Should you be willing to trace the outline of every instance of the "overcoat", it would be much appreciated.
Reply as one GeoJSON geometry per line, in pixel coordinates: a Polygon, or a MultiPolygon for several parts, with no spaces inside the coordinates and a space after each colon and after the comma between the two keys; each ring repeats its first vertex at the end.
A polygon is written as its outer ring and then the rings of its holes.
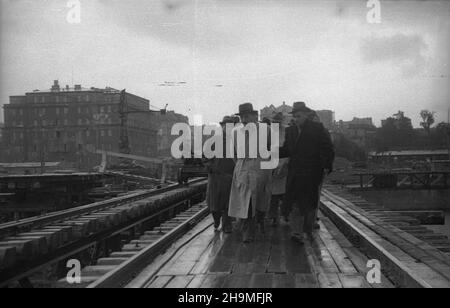
{"type": "MultiPolygon", "coordinates": [[[[228,210],[229,199],[230,195],[231,187],[233,176],[233,172],[235,167],[235,163],[233,158],[225,158],[225,154],[223,158],[215,158],[211,160],[207,163],[208,177],[207,204],[211,212],[219,212],[224,210],[228,210]]],[[[225,143],[225,136],[224,141],[225,143]]]]}
{"type": "MultiPolygon", "coordinates": [[[[249,209],[249,205],[252,205],[251,215],[256,216],[256,211],[267,212],[270,206],[271,192],[271,187],[272,169],[262,169],[261,166],[262,159],[258,157],[256,158],[241,158],[237,159],[232,182],[229,205],[229,216],[242,219],[248,218],[249,209]]],[[[249,148],[248,138],[246,138],[245,147],[247,155],[249,148]]],[[[235,133],[235,142],[236,138],[237,130],[245,128],[242,127],[237,127],[235,133]]],[[[258,135],[261,127],[258,125],[258,127],[258,135]]],[[[236,142],[234,147],[237,148],[236,142]]]]}
{"type": "Polygon", "coordinates": [[[298,205],[301,212],[312,210],[318,206],[318,195],[319,187],[323,179],[323,172],[325,168],[332,172],[335,153],[330,135],[320,122],[318,123],[307,120],[299,131],[298,126],[291,126],[286,129],[286,135],[284,144],[280,149],[280,157],[290,157],[286,189],[286,201],[289,205],[294,203],[298,205]]]}

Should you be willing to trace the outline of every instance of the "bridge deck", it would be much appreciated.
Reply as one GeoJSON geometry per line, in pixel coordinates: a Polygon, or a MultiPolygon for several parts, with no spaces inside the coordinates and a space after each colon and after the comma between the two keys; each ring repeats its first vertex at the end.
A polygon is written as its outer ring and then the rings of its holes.
{"type": "Polygon", "coordinates": [[[214,232],[212,225],[212,219],[208,217],[188,234],[144,271],[131,283],[128,287],[143,286],[153,288],[256,288],[325,287],[350,288],[393,287],[391,282],[383,275],[381,284],[370,285],[366,280],[366,270],[367,258],[349,242],[330,220],[322,216],[321,229],[312,241],[302,246],[291,241],[289,234],[289,226],[283,223],[275,228],[267,228],[265,237],[261,234],[253,244],[243,244],[240,232],[236,231],[229,235],[214,232]],[[182,242],[192,239],[186,246],[178,247],[182,242]]]}

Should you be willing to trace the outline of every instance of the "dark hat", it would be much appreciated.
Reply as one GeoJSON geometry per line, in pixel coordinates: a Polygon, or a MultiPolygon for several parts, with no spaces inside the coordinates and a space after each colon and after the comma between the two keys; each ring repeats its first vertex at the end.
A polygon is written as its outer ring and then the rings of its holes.
{"type": "Polygon", "coordinates": [[[259,112],[253,109],[253,105],[250,103],[244,103],[239,106],[239,113],[235,114],[238,115],[242,115],[252,113],[252,114],[256,114],[259,112]]]}
{"type": "Polygon", "coordinates": [[[293,110],[289,113],[293,114],[297,112],[310,112],[313,111],[309,108],[305,106],[307,105],[303,102],[295,102],[293,105],[293,110]]]}
{"type": "Polygon", "coordinates": [[[279,123],[283,122],[284,118],[283,114],[280,112],[276,113],[272,118],[272,122],[279,123]]]}
{"type": "Polygon", "coordinates": [[[225,116],[222,121],[222,122],[219,123],[222,125],[228,123],[236,123],[236,117],[234,116],[225,116]]]}

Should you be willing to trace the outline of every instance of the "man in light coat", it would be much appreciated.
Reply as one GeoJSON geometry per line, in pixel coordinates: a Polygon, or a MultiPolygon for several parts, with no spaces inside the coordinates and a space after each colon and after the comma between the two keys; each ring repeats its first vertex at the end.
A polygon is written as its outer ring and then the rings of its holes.
{"type": "MultiPolygon", "coordinates": [[[[243,242],[249,243],[255,240],[256,226],[258,225],[262,233],[264,233],[264,219],[270,205],[271,189],[271,176],[272,170],[261,169],[261,158],[248,158],[249,148],[249,140],[246,136],[245,140],[246,158],[237,158],[236,163],[231,190],[229,208],[229,216],[243,220],[243,242]]],[[[245,134],[245,125],[252,123],[256,124],[258,135],[261,127],[258,124],[258,112],[254,110],[252,104],[247,103],[239,106],[239,114],[243,127],[236,128],[236,130],[244,130],[240,132],[245,134]]],[[[235,148],[245,145],[236,145],[235,148]]],[[[235,136],[239,132],[235,131],[235,136]]]]}

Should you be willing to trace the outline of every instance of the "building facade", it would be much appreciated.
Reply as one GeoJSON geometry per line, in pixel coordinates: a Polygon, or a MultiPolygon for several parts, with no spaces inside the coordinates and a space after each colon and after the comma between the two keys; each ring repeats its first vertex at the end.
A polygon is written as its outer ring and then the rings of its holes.
{"type": "Polygon", "coordinates": [[[185,123],[189,124],[189,120],[188,117],[181,114],[176,113],[173,111],[168,111],[164,114],[154,114],[151,122],[153,127],[157,133],[157,156],[163,158],[172,157],[171,151],[171,147],[173,142],[179,135],[172,135],[171,132],[173,125],[177,123],[185,123]]]}
{"type": "Polygon", "coordinates": [[[330,131],[333,131],[335,128],[335,114],[333,111],[329,110],[317,110],[316,112],[321,122],[324,126],[324,127],[330,131]]]}
{"type": "MultiPolygon", "coordinates": [[[[121,127],[119,110],[120,96],[120,91],[110,88],[101,89],[95,88],[82,88],[79,84],[72,88],[68,86],[61,88],[56,80],[50,90],[29,92],[24,95],[10,97],[10,103],[3,106],[5,120],[3,132],[5,162],[21,162],[54,161],[74,162],[77,169],[87,169],[98,164],[100,160],[99,155],[92,153],[97,149],[118,152],[121,127]]],[[[127,129],[132,154],[150,157],[157,155],[156,143],[157,133],[151,123],[151,113],[128,114],[127,129]]],[[[140,111],[149,110],[149,100],[126,92],[127,110],[140,111]]]]}
{"type": "Polygon", "coordinates": [[[376,132],[376,128],[371,117],[363,118],[359,118],[355,117],[350,121],[339,121],[337,125],[337,131],[341,133],[350,140],[354,142],[363,148],[367,148],[371,146],[375,138],[376,132]]]}

